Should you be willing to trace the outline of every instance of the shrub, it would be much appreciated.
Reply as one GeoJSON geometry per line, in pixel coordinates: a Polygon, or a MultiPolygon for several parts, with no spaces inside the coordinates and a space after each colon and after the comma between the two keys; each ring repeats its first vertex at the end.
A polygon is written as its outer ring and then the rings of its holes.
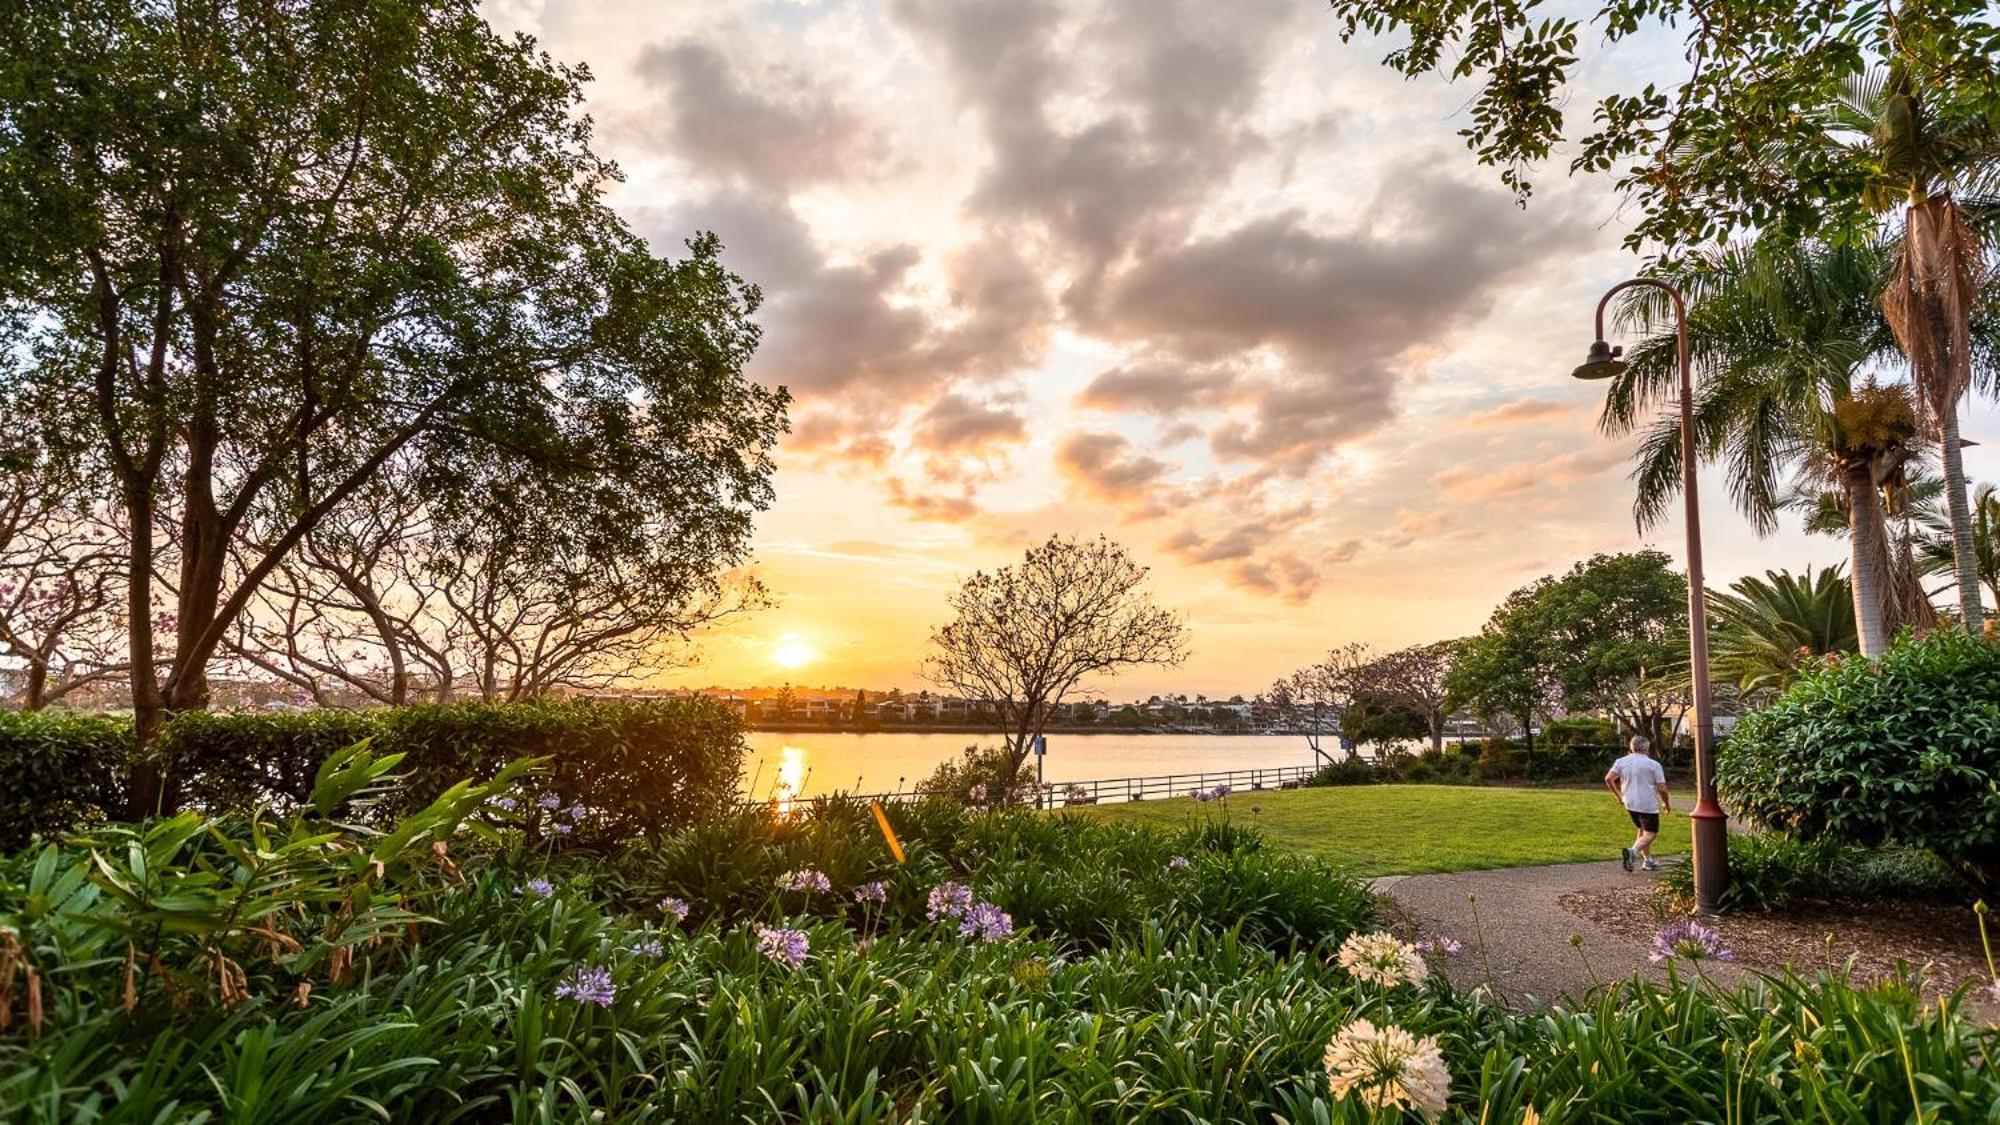
{"type": "Polygon", "coordinates": [[[1366,760],[1356,757],[1346,757],[1326,763],[1303,783],[1309,787],[1318,787],[1375,784],[1388,780],[1377,766],[1366,760]]]}
{"type": "MultiPolygon", "coordinates": [[[[1839,902],[1881,899],[1945,899],[1962,889],[1959,879],[1929,852],[1899,847],[1872,849],[1828,839],[1801,841],[1773,831],[1749,835],[1731,835],[1728,841],[1729,881],[1719,905],[1722,910],[1774,911],[1804,902],[1839,902]]],[[[1662,894],[1674,908],[1684,908],[1694,901],[1691,863],[1685,857],[1668,866],[1661,883],[1662,894]]]]}
{"type": "Polygon", "coordinates": [[[1755,821],[1806,839],[1826,838],[1870,846],[1895,842],[1933,851],[1988,894],[2000,881],[2000,655],[2000,644],[1956,629],[1941,629],[1920,640],[1901,639],[1875,661],[1830,657],[1811,668],[1769,707],[1743,718],[1718,756],[1718,786],[1733,809],[1755,821]]]}
{"type": "Polygon", "coordinates": [[[0,711],[0,777],[5,779],[5,793],[0,795],[0,849],[17,849],[34,836],[98,822],[122,812],[123,780],[132,744],[132,728],[128,721],[111,717],[50,711],[27,713],[0,711]]]}
{"type": "Polygon", "coordinates": [[[1035,795],[1035,768],[1030,758],[1017,763],[1004,747],[981,747],[967,746],[959,758],[941,762],[918,787],[920,792],[949,796],[978,805],[997,806],[1032,802],[1035,795]]]}
{"type": "MultiPolygon", "coordinates": [[[[424,705],[367,711],[185,712],[168,721],[157,744],[173,793],[167,813],[184,806],[211,813],[246,810],[263,803],[283,815],[307,800],[321,764],[346,747],[367,739],[377,752],[400,755],[403,784],[372,807],[376,817],[396,817],[421,808],[461,779],[485,780],[519,757],[547,758],[540,785],[566,808],[581,803],[589,813],[574,825],[575,841],[603,848],[632,836],[670,831],[734,807],[744,751],[740,720],[718,702],[696,698],[653,702],[547,701],[501,704],[424,705]]],[[[56,832],[120,810],[132,735],[129,722],[96,717],[0,714],[0,765],[12,765],[25,812],[0,826],[17,843],[31,832],[56,832]]]]}

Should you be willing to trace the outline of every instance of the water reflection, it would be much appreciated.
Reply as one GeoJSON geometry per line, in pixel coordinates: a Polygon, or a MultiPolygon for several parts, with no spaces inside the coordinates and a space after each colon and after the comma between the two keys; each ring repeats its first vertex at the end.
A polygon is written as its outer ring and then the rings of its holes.
{"type": "Polygon", "coordinates": [[[780,815],[789,814],[802,791],[808,775],[807,752],[805,748],[786,744],[780,749],[776,780],[771,798],[780,815]]]}

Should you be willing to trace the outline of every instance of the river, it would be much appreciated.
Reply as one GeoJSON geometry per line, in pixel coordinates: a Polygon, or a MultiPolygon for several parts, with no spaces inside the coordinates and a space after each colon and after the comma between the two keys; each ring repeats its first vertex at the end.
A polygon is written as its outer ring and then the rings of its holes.
{"type": "MultiPolygon", "coordinates": [[[[993,745],[997,737],[960,733],[860,733],[752,731],[747,736],[750,748],[744,772],[747,795],[759,800],[785,796],[817,796],[839,791],[863,793],[893,792],[917,787],[939,763],[958,757],[969,744],[993,745]]],[[[1313,757],[1302,735],[1104,734],[1056,734],[1048,737],[1045,778],[1052,783],[1166,774],[1311,765],[1313,757]]]]}

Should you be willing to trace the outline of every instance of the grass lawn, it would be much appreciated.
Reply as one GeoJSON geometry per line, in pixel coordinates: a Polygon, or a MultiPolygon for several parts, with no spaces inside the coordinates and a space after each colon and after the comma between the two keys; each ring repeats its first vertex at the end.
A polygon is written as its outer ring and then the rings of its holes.
{"type": "MultiPolygon", "coordinates": [[[[1634,832],[1624,811],[1606,791],[1421,785],[1368,785],[1238,793],[1220,805],[1181,798],[1102,806],[1086,810],[1087,815],[1159,825],[1178,825],[1198,817],[1225,817],[1259,827],[1274,844],[1336,863],[1361,876],[1451,871],[1614,858],[1634,832]]],[[[1663,815],[1659,855],[1688,850],[1690,795],[1675,794],[1674,813],[1663,815]]]]}

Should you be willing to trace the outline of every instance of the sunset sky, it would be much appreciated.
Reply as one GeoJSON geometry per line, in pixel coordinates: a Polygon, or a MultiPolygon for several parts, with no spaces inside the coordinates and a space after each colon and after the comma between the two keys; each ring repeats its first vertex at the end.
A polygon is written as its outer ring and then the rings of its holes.
{"type": "MultiPolygon", "coordinates": [[[[557,59],[589,64],[598,143],[627,173],[613,202],[665,254],[704,228],[722,237],[727,262],[765,293],[755,378],[792,389],[794,431],[779,447],[778,503],[759,524],[756,568],[781,605],[702,639],[703,662],[671,682],[916,687],[924,640],[959,577],[1007,561],[1050,532],[1113,535],[1151,567],[1160,600],[1187,613],[1193,656],[1181,669],[1139,671],[1100,687],[1119,697],[1165,691],[1249,694],[1336,643],[1391,646],[1472,633],[1508,590],[1593,552],[1656,546],[1681,555],[1678,522],[1641,536],[1631,523],[1625,447],[1594,432],[1597,386],[1573,382],[1598,294],[1636,269],[1612,185],[1543,168],[1524,212],[1458,141],[1470,87],[1401,79],[1378,64],[1386,42],[1341,43],[1333,16],[1310,0],[769,0],[494,0],[495,23],[535,34],[557,59]]],[[[1791,532],[1758,541],[1712,483],[1704,509],[1711,580],[1843,558],[1844,544],[1791,532]]],[[[1672,82],[1683,65],[1671,38],[1586,47],[1591,82],[1672,82]]],[[[2000,478],[2000,419],[1983,403],[1967,423],[1974,479],[2000,478]]]]}

